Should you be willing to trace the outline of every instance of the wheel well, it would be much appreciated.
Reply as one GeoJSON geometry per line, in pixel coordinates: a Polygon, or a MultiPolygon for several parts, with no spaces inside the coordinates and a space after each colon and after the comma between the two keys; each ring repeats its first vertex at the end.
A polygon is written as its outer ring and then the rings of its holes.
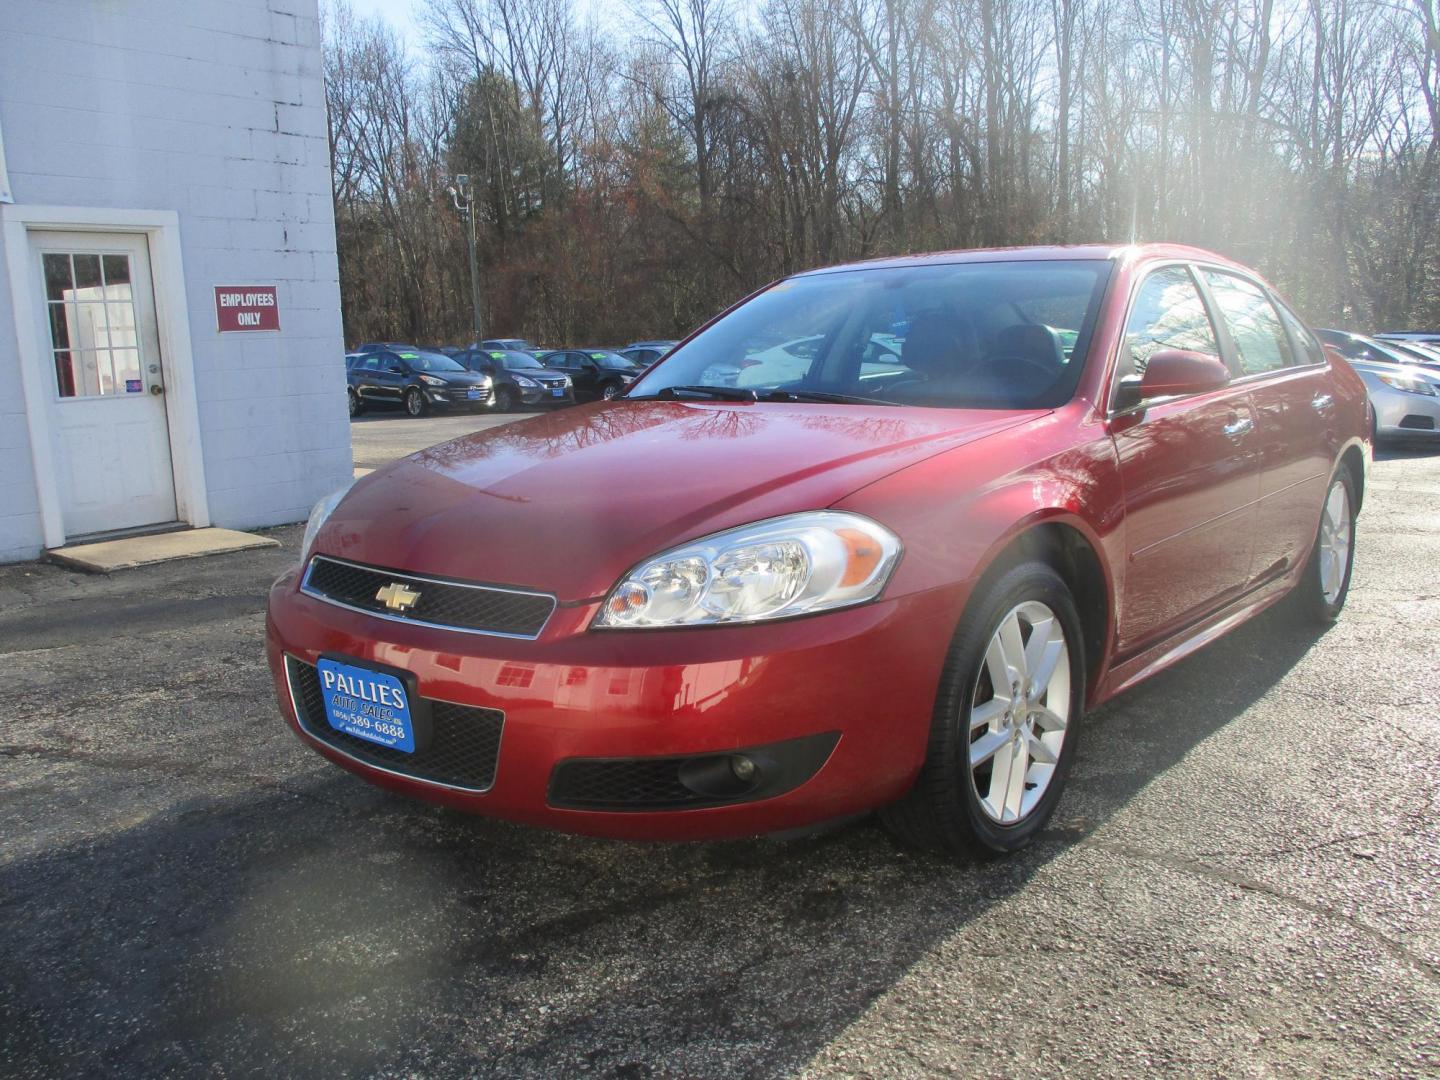
{"type": "Polygon", "coordinates": [[[1083,534],[1071,526],[1059,523],[1043,523],[1021,533],[999,554],[985,573],[986,578],[1003,572],[1020,562],[1033,560],[1043,562],[1057,571],[1071,590],[1082,624],[1088,684],[1092,685],[1100,667],[1109,628],[1110,605],[1103,571],[1097,554],[1083,534]]]}
{"type": "Polygon", "coordinates": [[[1364,488],[1364,470],[1363,457],[1360,450],[1354,446],[1350,446],[1342,455],[1341,464],[1349,470],[1352,478],[1356,504],[1354,512],[1358,513],[1363,502],[1364,488]]]}

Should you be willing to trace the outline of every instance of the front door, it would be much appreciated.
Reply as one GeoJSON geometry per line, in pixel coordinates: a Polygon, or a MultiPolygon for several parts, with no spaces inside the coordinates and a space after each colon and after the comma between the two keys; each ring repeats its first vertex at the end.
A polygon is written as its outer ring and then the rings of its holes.
{"type": "Polygon", "coordinates": [[[44,321],[44,376],[63,527],[67,537],[175,521],[177,509],[164,391],[165,387],[146,238],[140,235],[35,231],[29,235],[35,268],[43,286],[43,310],[34,314],[44,321]]]}
{"type": "MultiPolygon", "coordinates": [[[[1243,385],[1197,395],[1133,404],[1121,397],[1122,409],[1110,421],[1125,493],[1126,568],[1117,623],[1117,644],[1121,653],[1133,653],[1169,637],[1241,593],[1246,583],[1252,556],[1261,464],[1255,437],[1255,412],[1243,385]]],[[[1117,381],[1122,389],[1140,379],[1150,355],[1161,349],[1183,349],[1220,356],[1219,340],[1198,288],[1186,266],[1167,266],[1151,272],[1136,294],[1122,344],[1117,381]]]]}

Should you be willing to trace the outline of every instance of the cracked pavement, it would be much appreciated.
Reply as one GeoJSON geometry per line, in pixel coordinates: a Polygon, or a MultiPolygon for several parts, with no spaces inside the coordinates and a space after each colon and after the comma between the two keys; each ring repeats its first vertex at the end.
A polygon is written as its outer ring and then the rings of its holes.
{"type": "Polygon", "coordinates": [[[1011,860],[961,865],[897,848],[871,820],[805,839],[659,847],[564,837],[462,816],[383,794],[305,750],[279,720],[261,650],[264,592],[298,547],[299,527],[275,530],[284,547],[92,577],[48,565],[0,566],[0,667],[7,704],[0,740],[0,1072],[9,1077],[109,1075],[844,1076],[1415,1076],[1440,1074],[1440,584],[1440,455],[1393,450],[1374,465],[1357,536],[1357,564],[1346,613],[1325,635],[1299,630],[1274,611],[1087,717],[1071,785],[1041,841],[1011,860]]]}

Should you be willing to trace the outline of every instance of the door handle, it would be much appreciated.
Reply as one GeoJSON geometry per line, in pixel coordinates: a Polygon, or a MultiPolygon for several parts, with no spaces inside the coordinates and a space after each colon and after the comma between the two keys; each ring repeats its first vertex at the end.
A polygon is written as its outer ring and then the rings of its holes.
{"type": "Polygon", "coordinates": [[[1334,397],[1327,393],[1318,395],[1312,399],[1311,404],[1316,411],[1323,415],[1327,415],[1332,411],[1334,404],[1334,397]]]}
{"type": "Polygon", "coordinates": [[[1237,441],[1255,428],[1253,418],[1248,416],[1238,416],[1222,428],[1224,434],[1229,438],[1237,441]]]}

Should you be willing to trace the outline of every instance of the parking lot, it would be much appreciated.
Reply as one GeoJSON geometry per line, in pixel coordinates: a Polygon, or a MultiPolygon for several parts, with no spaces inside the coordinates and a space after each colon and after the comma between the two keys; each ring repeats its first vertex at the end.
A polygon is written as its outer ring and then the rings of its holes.
{"type": "MultiPolygon", "coordinates": [[[[296,556],[301,526],[275,529],[281,548],[91,577],[41,563],[0,567],[0,661],[8,703],[0,755],[0,1072],[7,1076],[134,1075],[830,1076],[1433,1075],[1440,1067],[1440,584],[1440,453],[1383,452],[1369,477],[1350,602],[1338,625],[1319,637],[1273,612],[1087,717],[1075,771],[1056,818],[1037,844],[1012,860],[960,865],[898,848],[868,819],[809,838],[663,847],[569,838],[462,816],[384,794],[308,752],[279,720],[262,652],[263,608],[267,585],[296,556]]],[[[365,418],[352,426],[358,466],[516,417],[365,418]]]]}

